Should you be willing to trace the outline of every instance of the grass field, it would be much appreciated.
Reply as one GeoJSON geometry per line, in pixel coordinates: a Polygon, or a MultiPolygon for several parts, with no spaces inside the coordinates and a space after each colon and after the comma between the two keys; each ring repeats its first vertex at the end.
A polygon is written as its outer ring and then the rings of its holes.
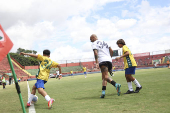
{"type": "MultiPolygon", "coordinates": [[[[170,69],[164,68],[159,69],[149,69],[137,70],[135,76],[140,83],[143,87],[140,93],[136,94],[124,95],[124,94],[128,89],[126,81],[124,77],[124,72],[117,72],[113,78],[114,80],[122,85],[121,90],[122,93],[121,96],[117,96],[115,88],[112,85],[108,84],[106,89],[106,95],[104,99],[98,98],[101,94],[102,82],[100,73],[94,74],[89,74],[86,80],[83,75],[79,76],[74,76],[73,78],[69,77],[65,77],[64,76],[62,80],[50,79],[45,86],[45,90],[51,97],[55,99],[55,102],[52,109],[48,109],[46,100],[42,96],[38,94],[37,95],[39,98],[38,102],[35,105],[36,113],[77,113],[114,113],[112,112],[119,113],[170,113],[170,69]]],[[[3,90],[1,85],[0,88],[0,113],[22,113],[18,96],[15,89],[15,85],[5,87],[7,88],[3,90]]],[[[28,96],[27,89],[27,83],[25,82],[20,83],[23,98],[25,106],[27,101],[28,96]]],[[[30,81],[29,84],[31,88],[35,82],[35,81],[30,81]]],[[[133,85],[134,91],[136,86],[133,85]]],[[[26,109],[28,113],[28,108],[26,108],[26,109]]]]}

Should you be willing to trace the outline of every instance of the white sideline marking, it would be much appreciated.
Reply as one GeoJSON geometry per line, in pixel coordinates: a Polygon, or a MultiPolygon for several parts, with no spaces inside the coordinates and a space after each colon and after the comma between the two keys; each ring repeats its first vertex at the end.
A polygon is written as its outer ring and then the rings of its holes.
{"type": "MultiPolygon", "coordinates": [[[[31,104],[30,108],[29,106],[29,113],[36,113],[34,106],[34,104],[31,104]]],[[[27,82],[28,94],[28,100],[29,98],[31,93],[30,92],[29,84],[27,80],[27,82]]]]}

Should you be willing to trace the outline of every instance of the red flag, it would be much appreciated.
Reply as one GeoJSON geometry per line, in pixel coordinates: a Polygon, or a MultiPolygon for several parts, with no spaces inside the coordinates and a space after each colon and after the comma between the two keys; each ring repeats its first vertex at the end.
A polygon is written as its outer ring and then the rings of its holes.
{"type": "Polygon", "coordinates": [[[13,45],[12,41],[10,39],[4,31],[1,25],[0,26],[0,61],[8,54],[11,49],[12,49],[13,45]]]}

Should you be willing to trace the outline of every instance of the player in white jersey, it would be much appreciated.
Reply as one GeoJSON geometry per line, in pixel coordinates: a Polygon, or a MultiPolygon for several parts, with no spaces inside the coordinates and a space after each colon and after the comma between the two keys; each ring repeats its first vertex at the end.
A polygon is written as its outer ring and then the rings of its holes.
{"type": "Polygon", "coordinates": [[[100,67],[102,74],[102,81],[103,79],[102,86],[102,95],[99,97],[103,98],[105,97],[105,93],[107,82],[111,84],[115,87],[116,87],[117,93],[119,97],[120,95],[120,89],[121,85],[117,83],[109,77],[108,73],[109,71],[111,75],[112,73],[112,58],[111,58],[113,55],[113,51],[109,45],[104,41],[100,40],[98,40],[97,36],[94,34],[93,33],[90,37],[90,39],[92,43],[92,49],[93,49],[96,62],[96,68],[100,69],[98,68],[100,67]]]}
{"type": "Polygon", "coordinates": [[[59,78],[59,72],[60,71],[56,70],[56,79],[59,78]]]}

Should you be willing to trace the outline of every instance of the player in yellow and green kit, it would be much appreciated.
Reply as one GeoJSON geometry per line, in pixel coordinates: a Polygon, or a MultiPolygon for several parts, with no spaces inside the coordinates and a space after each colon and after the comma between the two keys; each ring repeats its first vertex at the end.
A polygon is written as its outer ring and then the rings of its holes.
{"type": "Polygon", "coordinates": [[[50,51],[48,50],[44,50],[43,52],[43,56],[39,54],[38,55],[26,53],[21,52],[20,54],[22,55],[26,55],[37,58],[39,61],[40,59],[40,67],[38,72],[37,81],[33,87],[32,86],[32,91],[28,101],[27,103],[27,107],[29,107],[31,102],[35,95],[36,91],[37,88],[38,92],[39,93],[46,99],[48,103],[48,107],[51,108],[54,101],[54,100],[52,97],[51,99],[49,95],[47,95],[47,93],[43,90],[45,89],[44,84],[48,81],[50,70],[52,67],[57,68],[58,66],[60,75],[61,75],[61,66],[57,63],[53,61],[49,58],[50,56],[50,51]]]}
{"type": "Polygon", "coordinates": [[[72,78],[73,76],[73,70],[70,71],[72,78]]]}
{"type": "Polygon", "coordinates": [[[85,79],[87,76],[86,67],[83,67],[83,72],[84,70],[85,79]]]}
{"type": "Polygon", "coordinates": [[[123,55],[121,57],[117,57],[116,60],[121,59],[119,58],[123,58],[124,62],[125,75],[129,89],[125,94],[138,93],[142,88],[142,87],[139,83],[132,75],[136,74],[135,73],[135,70],[137,65],[135,60],[131,52],[127,46],[126,45],[124,40],[123,39],[119,39],[117,42],[118,47],[121,48],[122,48],[123,51],[123,55]],[[136,86],[136,90],[134,91],[133,92],[132,81],[136,86]]]}

